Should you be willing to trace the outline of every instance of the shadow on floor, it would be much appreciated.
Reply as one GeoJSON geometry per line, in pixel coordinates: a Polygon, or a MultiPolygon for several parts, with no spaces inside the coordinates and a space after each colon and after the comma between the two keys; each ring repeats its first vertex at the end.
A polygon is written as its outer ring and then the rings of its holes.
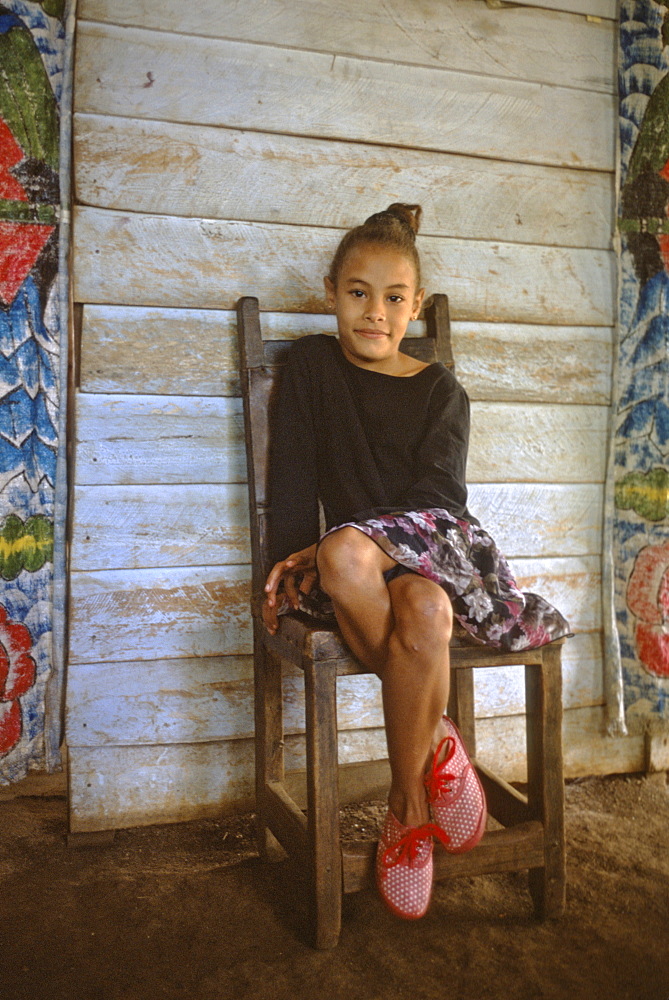
{"type": "Polygon", "coordinates": [[[567,787],[568,912],[561,922],[540,924],[534,920],[524,873],[456,880],[436,886],[431,912],[420,922],[403,922],[388,914],[372,890],[345,897],[343,937],[335,951],[318,953],[304,943],[308,930],[300,879],[286,862],[266,866],[255,856],[250,817],[119,831],[109,847],[66,848],[66,802],[62,799],[16,799],[0,803],[0,999],[5,1000],[356,1000],[487,1000],[669,1000],[669,796],[665,784],[640,777],[615,777],[574,782],[567,787]]]}

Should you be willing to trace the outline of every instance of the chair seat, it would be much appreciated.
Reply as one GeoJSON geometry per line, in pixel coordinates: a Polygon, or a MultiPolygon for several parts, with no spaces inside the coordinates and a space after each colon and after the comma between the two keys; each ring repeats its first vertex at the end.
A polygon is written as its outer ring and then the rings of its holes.
{"type": "MultiPolygon", "coordinates": [[[[278,632],[273,637],[265,632],[263,641],[267,648],[284,659],[301,668],[305,657],[317,662],[337,660],[337,676],[372,673],[370,669],[361,664],[351,655],[337,627],[318,622],[302,613],[296,612],[280,616],[278,632]]],[[[541,649],[505,653],[472,640],[462,627],[458,626],[451,641],[451,668],[459,668],[540,663],[542,658],[541,649]]],[[[559,639],[556,644],[564,642],[559,639]]]]}

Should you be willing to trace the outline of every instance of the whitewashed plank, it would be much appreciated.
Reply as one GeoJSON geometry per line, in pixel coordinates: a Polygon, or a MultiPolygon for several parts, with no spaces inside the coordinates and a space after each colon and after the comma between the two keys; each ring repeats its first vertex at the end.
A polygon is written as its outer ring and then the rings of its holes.
{"type": "MultiPolygon", "coordinates": [[[[123,25],[286,46],[467,71],[476,66],[477,73],[562,85],[567,78],[572,86],[612,92],[614,75],[614,26],[610,21],[596,25],[581,17],[535,11],[515,4],[503,10],[488,10],[480,0],[442,0],[430,3],[401,0],[360,4],[358,0],[300,0],[287,4],[278,0],[250,0],[242,5],[210,0],[185,5],[181,0],[169,0],[157,6],[152,0],[85,0],[77,10],[81,18],[123,25]]],[[[579,7],[607,8],[607,0],[593,0],[579,7]]],[[[565,5],[554,2],[543,5],[562,9],[565,5]]]]}
{"type": "MultiPolygon", "coordinates": [[[[239,564],[250,562],[247,489],[245,484],[179,484],[167,486],[145,485],[75,486],[71,562],[72,571],[170,566],[239,564]]],[[[509,558],[599,554],[601,550],[601,529],[603,486],[596,484],[516,484],[475,484],[470,487],[469,506],[509,558]]]]}
{"type": "MultiPolygon", "coordinates": [[[[67,738],[71,744],[82,746],[191,743],[252,737],[254,730],[252,657],[225,656],[221,657],[181,658],[142,662],[72,664],[68,680],[67,738]]],[[[383,726],[383,716],[380,697],[380,683],[375,676],[341,677],[338,683],[338,721],[341,731],[383,726]]],[[[304,733],[304,686],[302,675],[284,678],[284,727],[287,734],[304,733]]]]}
{"type": "Polygon", "coordinates": [[[80,746],[195,743],[240,736],[252,737],[254,728],[253,705],[253,665],[251,656],[210,656],[206,657],[113,663],[72,663],[68,673],[66,715],[66,739],[69,744],[80,746]]]}
{"type": "Polygon", "coordinates": [[[120,748],[71,748],[70,771],[69,817],[71,833],[173,822],[218,816],[225,812],[253,808],[253,749],[251,741],[229,741],[224,743],[120,748]]]}
{"type": "Polygon", "coordinates": [[[172,309],[97,305],[86,305],[83,311],[80,359],[80,388],[87,393],[129,393],[173,395],[224,396],[240,395],[236,316],[235,312],[209,309],[172,309]]]}
{"type": "Polygon", "coordinates": [[[618,15],[618,0],[518,0],[523,6],[577,13],[585,16],[600,17],[605,19],[616,20],[618,15]]]}
{"type": "MultiPolygon", "coordinates": [[[[606,735],[606,711],[603,705],[570,710],[564,713],[563,732],[564,773],[566,778],[571,778],[639,771],[644,769],[643,742],[639,737],[612,738],[606,735]]],[[[482,720],[477,727],[477,750],[478,758],[509,781],[527,781],[524,721],[522,715],[503,718],[482,720]]]]}
{"type": "Polygon", "coordinates": [[[468,481],[505,483],[512,482],[604,482],[605,475],[608,409],[604,407],[568,405],[497,403],[473,402],[471,409],[471,430],[468,469],[468,481]]]}
{"type": "Polygon", "coordinates": [[[252,634],[249,606],[250,593],[249,566],[224,566],[215,568],[184,568],[105,571],[97,573],[71,572],[69,631],[70,663],[239,654],[251,652],[252,634]]]}
{"type": "Polygon", "coordinates": [[[77,202],[98,207],[166,215],[326,226],[348,229],[379,208],[379,201],[420,202],[424,209],[423,230],[425,234],[550,245],[610,248],[614,207],[613,179],[610,175],[395,148],[170,123],[77,114],[74,124],[74,159],[77,202]]]}
{"type": "Polygon", "coordinates": [[[508,401],[553,401],[563,403],[610,404],[612,351],[612,330],[605,327],[567,327],[455,322],[452,328],[452,339],[458,377],[473,400],[508,401]]]}
{"type": "MultiPolygon", "coordinates": [[[[67,742],[79,746],[196,743],[253,737],[254,727],[252,658],[230,656],[138,662],[72,664],[68,676],[66,730],[67,742]]],[[[601,638],[599,633],[580,633],[563,647],[563,703],[567,709],[603,703],[601,638]]],[[[479,719],[525,712],[523,667],[485,668],[475,671],[476,710],[479,719]]],[[[377,677],[365,675],[338,679],[337,715],[340,732],[384,726],[380,682],[377,677]]],[[[304,732],[304,702],[302,677],[284,678],[284,731],[291,735],[304,732]]]]}
{"type": "MultiPolygon", "coordinates": [[[[70,623],[70,663],[149,660],[161,658],[251,654],[250,587],[250,566],[117,570],[71,573],[70,623]]],[[[565,614],[575,631],[594,631],[601,628],[600,559],[594,555],[581,557],[513,560],[512,567],[522,587],[542,594],[565,614]]]]}
{"type": "MultiPolygon", "coordinates": [[[[602,638],[601,632],[580,632],[566,642],[562,649],[563,706],[568,709],[604,704],[603,677],[602,638]]],[[[521,665],[516,667],[482,668],[475,671],[475,710],[477,718],[483,719],[520,714],[525,711],[525,692],[524,669],[521,665]]]]}
{"type": "MultiPolygon", "coordinates": [[[[80,206],[75,210],[73,279],[76,302],[231,309],[241,295],[256,294],[269,312],[327,312],[322,281],[341,235],[338,230],[268,224],[242,223],[129,214],[80,206]]],[[[419,240],[426,287],[449,292],[454,319],[565,325],[609,326],[613,325],[614,258],[611,252],[587,249],[528,246],[424,236],[419,240]]]]}
{"type": "Polygon", "coordinates": [[[603,484],[500,483],[496,484],[470,484],[468,507],[493,536],[498,546],[509,558],[522,557],[588,555],[599,555],[602,546],[603,484]]]}
{"type": "MultiPolygon", "coordinates": [[[[569,778],[639,771],[645,768],[643,738],[639,736],[611,737],[606,734],[606,710],[604,706],[596,705],[567,710],[563,716],[563,749],[565,778],[569,778]]],[[[476,729],[478,758],[507,781],[525,782],[527,778],[526,763],[525,720],[521,714],[479,720],[476,729]]],[[[339,737],[339,758],[342,763],[382,759],[386,754],[385,731],[379,728],[342,732],[339,737]]],[[[301,736],[293,736],[286,739],[286,767],[291,769],[304,768],[304,750],[301,736]]]]}
{"type": "MultiPolygon", "coordinates": [[[[80,485],[209,483],[214,482],[245,482],[246,474],[240,399],[158,396],[78,394],[77,403],[75,482],[80,485]]],[[[604,482],[607,407],[592,406],[474,402],[472,406],[472,427],[469,461],[469,481],[491,483],[528,482],[604,482]]]]}
{"type": "MultiPolygon", "coordinates": [[[[84,307],[81,343],[80,385],[83,392],[197,395],[239,395],[236,314],[230,311],[91,305],[84,307]]],[[[472,399],[600,404],[610,402],[612,329],[604,327],[567,327],[455,322],[451,328],[457,374],[472,399]]],[[[323,314],[262,314],[262,323],[265,339],[294,339],[306,333],[335,332],[336,318],[323,314]]],[[[424,322],[411,323],[410,335],[423,335],[424,322]]]]}
{"type": "Polygon", "coordinates": [[[242,564],[250,561],[250,544],[248,510],[248,491],[245,484],[184,484],[176,486],[113,486],[75,487],[73,495],[73,528],[70,566],[73,571],[87,570],[170,566],[242,564]]]}
{"type": "Polygon", "coordinates": [[[241,399],[164,396],[126,396],[77,394],[75,478],[78,484],[199,483],[237,483],[246,481],[246,467],[241,399]]]}
{"type": "MultiPolygon", "coordinates": [[[[220,742],[166,746],[100,747],[70,747],[70,822],[73,833],[218,816],[223,813],[253,808],[253,745],[251,739],[220,742]]],[[[616,738],[605,736],[605,715],[602,707],[574,709],[565,713],[563,730],[566,778],[639,771],[644,767],[643,736],[616,738]]],[[[480,759],[511,782],[526,779],[523,717],[481,720],[477,733],[480,759]]],[[[385,754],[384,731],[369,730],[347,735],[340,741],[341,761],[379,758],[385,754]]],[[[299,737],[287,738],[287,756],[294,766],[304,766],[303,740],[299,737]]]]}
{"type": "Polygon", "coordinates": [[[613,169],[616,103],[613,95],[417,66],[223,40],[209,39],[78,21],[74,95],[75,111],[222,126],[431,149],[519,161],[605,170],[613,169]],[[380,95],[392,92],[393,114],[378,114],[380,95]],[[211,99],[213,93],[226,95],[224,100],[211,99]]]}

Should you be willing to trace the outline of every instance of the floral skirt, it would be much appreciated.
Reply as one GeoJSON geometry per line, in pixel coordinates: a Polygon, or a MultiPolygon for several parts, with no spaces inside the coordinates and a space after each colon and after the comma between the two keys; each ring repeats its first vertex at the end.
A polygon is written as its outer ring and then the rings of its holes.
{"type": "MultiPolygon", "coordinates": [[[[447,510],[435,508],[413,512],[382,515],[366,520],[339,525],[325,534],[330,534],[344,527],[354,527],[372,539],[405,570],[412,571],[440,585],[450,597],[455,617],[473,639],[502,650],[515,651],[538,647],[569,634],[569,624],[560,612],[539,595],[520,591],[505,559],[488,533],[480,527],[455,518],[447,510]]],[[[326,619],[332,616],[332,606],[325,594],[317,588],[303,604],[302,610],[317,617],[326,619]]],[[[391,569],[390,576],[398,575],[391,569]]]]}

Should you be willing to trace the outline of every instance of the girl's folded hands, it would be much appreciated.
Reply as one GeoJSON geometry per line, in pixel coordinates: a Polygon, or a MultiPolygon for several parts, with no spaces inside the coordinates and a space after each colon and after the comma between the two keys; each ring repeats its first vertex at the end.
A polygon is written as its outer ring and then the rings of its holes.
{"type": "Polygon", "coordinates": [[[299,609],[299,592],[306,594],[310,593],[317,579],[316,556],[317,542],[310,546],[289,556],[274,565],[269,574],[264,588],[266,596],[262,608],[262,616],[265,626],[270,634],[274,634],[278,627],[278,613],[280,605],[280,597],[284,595],[294,610],[299,609]],[[283,584],[283,594],[279,594],[280,585],[283,584]]]}

